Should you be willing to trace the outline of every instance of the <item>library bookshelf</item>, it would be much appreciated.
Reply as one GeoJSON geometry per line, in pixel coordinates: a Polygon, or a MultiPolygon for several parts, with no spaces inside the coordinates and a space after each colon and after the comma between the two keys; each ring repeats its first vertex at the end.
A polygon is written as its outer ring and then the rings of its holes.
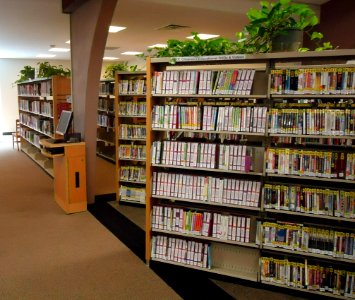
{"type": "Polygon", "coordinates": [[[116,153],[115,132],[115,96],[114,92],[115,80],[106,79],[100,80],[99,89],[98,109],[97,122],[97,148],[96,146],[97,155],[107,160],[112,163],[116,163],[116,158],[115,151],[116,153]]]}
{"type": "Polygon", "coordinates": [[[146,72],[137,71],[133,72],[127,72],[121,71],[116,73],[115,83],[116,101],[116,139],[116,198],[119,203],[133,203],[141,205],[145,205],[146,177],[146,78],[146,72]]]}
{"type": "Polygon", "coordinates": [[[44,155],[41,152],[41,147],[39,141],[42,139],[60,137],[55,134],[55,129],[58,123],[60,115],[62,110],[71,110],[71,103],[67,101],[71,93],[71,85],[70,78],[59,76],[54,76],[50,78],[40,78],[28,81],[22,82],[17,85],[18,89],[18,96],[19,116],[21,131],[21,150],[25,153],[51,176],[54,177],[53,168],[53,159],[44,155]]]}
{"type": "Polygon", "coordinates": [[[320,52],[297,52],[199,57],[187,57],[175,58],[175,64],[170,64],[170,58],[147,58],[147,99],[146,260],[173,264],[214,273],[336,298],[355,297],[355,193],[354,189],[355,163],[354,139],[355,135],[355,65],[351,63],[355,57],[355,50],[336,50],[320,52]]]}

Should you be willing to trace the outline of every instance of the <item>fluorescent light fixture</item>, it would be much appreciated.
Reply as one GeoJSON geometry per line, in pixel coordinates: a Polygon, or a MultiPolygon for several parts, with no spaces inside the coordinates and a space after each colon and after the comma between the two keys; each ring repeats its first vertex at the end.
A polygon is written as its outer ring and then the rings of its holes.
{"type": "Polygon", "coordinates": [[[116,26],[110,26],[109,28],[109,32],[111,33],[115,33],[123,30],[127,28],[126,27],[116,26]]]}
{"type": "MultiPolygon", "coordinates": [[[[207,39],[219,37],[219,35],[209,34],[199,34],[197,35],[200,39],[205,40],[207,39]]],[[[189,39],[193,39],[193,36],[188,36],[190,37],[186,37],[189,39]]]]}
{"type": "Polygon", "coordinates": [[[70,40],[69,40],[64,43],[70,44],[70,40]]]}
{"type": "Polygon", "coordinates": [[[103,60],[116,60],[120,58],[114,57],[103,57],[103,60]]]}
{"type": "Polygon", "coordinates": [[[167,46],[167,44],[155,44],[153,45],[147,47],[149,48],[166,48],[167,46]]]}
{"type": "Polygon", "coordinates": [[[143,53],[144,52],[131,51],[127,51],[120,54],[127,55],[138,55],[143,53]]]}
{"type": "Polygon", "coordinates": [[[71,50],[68,48],[60,48],[52,47],[54,48],[50,48],[49,51],[54,52],[68,52],[71,50]]]}
{"type": "Polygon", "coordinates": [[[38,58],[52,58],[56,56],[57,55],[51,54],[39,54],[35,56],[38,58]]]}

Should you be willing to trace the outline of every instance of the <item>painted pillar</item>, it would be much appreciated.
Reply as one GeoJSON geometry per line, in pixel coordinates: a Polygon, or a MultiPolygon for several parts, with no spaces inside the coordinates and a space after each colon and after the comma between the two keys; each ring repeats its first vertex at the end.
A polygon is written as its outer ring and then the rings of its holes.
{"type": "Polygon", "coordinates": [[[115,8],[117,0],[110,0],[62,1],[63,11],[70,14],[70,27],[72,78],[72,91],[74,118],[74,131],[81,133],[82,139],[86,142],[87,200],[89,204],[95,202],[96,150],[97,104],[99,93],[99,84],[103,57],[109,28],[115,8]]]}

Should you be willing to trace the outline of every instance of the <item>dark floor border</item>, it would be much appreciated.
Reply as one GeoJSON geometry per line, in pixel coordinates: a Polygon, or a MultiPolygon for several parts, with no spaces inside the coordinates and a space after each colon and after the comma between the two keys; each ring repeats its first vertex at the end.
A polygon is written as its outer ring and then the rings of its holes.
{"type": "MultiPolygon", "coordinates": [[[[205,272],[167,264],[155,262],[151,262],[150,267],[156,274],[170,286],[184,299],[210,299],[212,298],[225,300],[235,299],[208,279],[205,272]]],[[[99,201],[92,204],[88,205],[88,210],[96,218],[134,253],[145,263],[145,231],[135,224],[105,201],[99,201]]]]}
{"type": "MultiPolygon", "coordinates": [[[[331,295],[327,296],[313,294],[300,290],[292,290],[287,288],[269,285],[212,273],[206,273],[206,272],[159,262],[151,261],[149,267],[184,299],[235,299],[209,279],[213,279],[258,289],[289,295],[306,299],[319,300],[332,299],[331,295]]],[[[138,226],[110,205],[107,200],[108,196],[101,197],[101,195],[95,203],[87,205],[89,212],[119,239],[138,257],[145,263],[145,231],[138,226]]],[[[115,199],[111,197],[111,201],[115,199]]]]}
{"type": "Polygon", "coordinates": [[[103,202],[114,201],[116,198],[116,194],[114,193],[109,193],[105,194],[95,195],[95,202],[103,202]]]}

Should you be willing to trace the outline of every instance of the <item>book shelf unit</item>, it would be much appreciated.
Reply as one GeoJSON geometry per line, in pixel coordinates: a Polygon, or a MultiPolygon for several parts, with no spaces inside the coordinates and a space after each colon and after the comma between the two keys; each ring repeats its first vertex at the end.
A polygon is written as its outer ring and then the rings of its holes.
{"type": "Polygon", "coordinates": [[[99,91],[98,107],[97,126],[97,148],[96,146],[97,155],[115,164],[116,160],[116,156],[115,154],[116,150],[115,135],[115,90],[114,92],[115,80],[108,79],[106,80],[100,80],[99,91]]]}
{"type": "Polygon", "coordinates": [[[125,72],[121,71],[116,73],[115,89],[117,102],[115,118],[116,122],[116,184],[116,198],[119,203],[133,203],[141,205],[145,205],[146,179],[146,88],[146,72],[137,71],[135,72],[125,72]]]}
{"type": "Polygon", "coordinates": [[[39,141],[44,138],[55,138],[60,136],[55,134],[55,129],[58,123],[60,115],[62,110],[71,110],[71,103],[66,99],[71,93],[71,87],[70,78],[59,76],[54,76],[50,78],[43,78],[22,82],[17,85],[18,89],[18,99],[21,140],[21,150],[26,154],[49,174],[53,177],[53,159],[41,153],[41,147],[39,141]]]}
{"type": "Polygon", "coordinates": [[[147,65],[147,110],[146,258],[147,262],[156,261],[189,267],[229,276],[336,298],[355,297],[355,194],[354,188],[355,170],[355,110],[353,102],[355,95],[355,66],[347,63],[355,58],[355,50],[336,50],[332,51],[300,53],[294,52],[245,55],[176,58],[175,65],[169,64],[169,58],[147,58],[147,65]]]}

